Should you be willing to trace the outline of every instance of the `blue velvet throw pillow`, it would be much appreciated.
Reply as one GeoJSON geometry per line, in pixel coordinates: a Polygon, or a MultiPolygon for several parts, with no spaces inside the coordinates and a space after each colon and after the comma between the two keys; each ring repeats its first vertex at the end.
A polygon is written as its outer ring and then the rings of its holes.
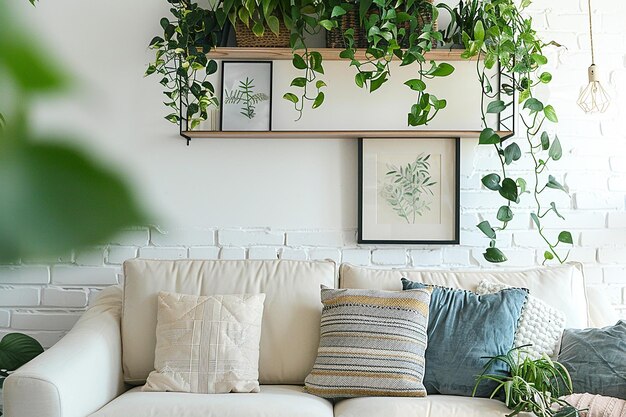
{"type": "MultiPolygon", "coordinates": [[[[479,295],[470,291],[427,285],[417,282],[413,282],[402,278],[403,290],[433,288],[429,310],[428,343],[425,356],[426,362],[424,385],[428,394],[471,396],[475,385],[477,376],[481,374],[490,357],[507,353],[514,346],[514,338],[520,316],[528,295],[528,290],[517,288],[508,288],[492,294],[479,295]]],[[[489,397],[497,385],[489,382],[482,382],[476,392],[476,397],[489,397]]],[[[489,370],[489,374],[508,375],[509,369],[499,360],[489,370]]]]}
{"type": "Polygon", "coordinates": [[[626,399],[626,321],[621,320],[616,325],[598,329],[594,328],[580,330],[576,329],[566,329],[563,334],[558,360],[569,370],[572,380],[574,393],[588,393],[626,399]]]}

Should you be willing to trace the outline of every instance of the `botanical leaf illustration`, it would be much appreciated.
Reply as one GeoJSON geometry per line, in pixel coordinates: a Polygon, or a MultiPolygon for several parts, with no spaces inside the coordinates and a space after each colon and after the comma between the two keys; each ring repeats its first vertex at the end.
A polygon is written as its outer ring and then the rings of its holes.
{"type": "Polygon", "coordinates": [[[432,188],[437,182],[433,180],[429,172],[430,168],[430,162],[428,161],[431,156],[423,153],[418,155],[415,161],[404,166],[398,166],[391,164],[387,164],[388,171],[381,185],[380,195],[384,198],[394,211],[400,217],[410,224],[414,224],[418,216],[422,216],[425,212],[431,210],[430,206],[431,202],[427,197],[434,196],[432,188]]]}
{"type": "Polygon", "coordinates": [[[245,81],[241,80],[239,81],[239,85],[237,89],[227,90],[225,91],[224,104],[242,104],[240,113],[249,119],[253,119],[256,115],[254,106],[261,102],[269,100],[269,96],[264,93],[254,93],[254,79],[246,77],[245,81]]]}

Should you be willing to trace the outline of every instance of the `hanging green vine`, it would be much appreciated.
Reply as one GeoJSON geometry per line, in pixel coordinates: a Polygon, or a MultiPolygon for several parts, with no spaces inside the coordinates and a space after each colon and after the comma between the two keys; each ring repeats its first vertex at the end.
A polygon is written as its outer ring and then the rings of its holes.
{"type": "Polygon", "coordinates": [[[523,9],[531,4],[531,0],[524,0],[520,8],[511,0],[493,0],[483,5],[483,17],[475,23],[473,39],[465,31],[462,36],[466,50],[462,53],[465,58],[477,58],[477,73],[482,88],[481,115],[483,123],[486,127],[488,115],[500,115],[517,99],[522,110],[519,117],[524,126],[525,148],[534,164],[533,183],[529,190],[527,181],[522,178],[515,179],[509,176],[508,168],[522,157],[522,150],[517,142],[503,142],[493,129],[485,127],[480,135],[479,144],[494,146],[501,168],[499,173],[489,173],[482,178],[483,185],[488,189],[498,193],[506,200],[495,215],[500,225],[494,226],[486,219],[477,226],[491,241],[484,254],[486,261],[497,263],[507,261],[506,255],[497,247],[497,233],[505,229],[514,216],[513,206],[519,203],[522,195],[528,193],[533,197],[534,205],[530,215],[539,235],[549,248],[544,252],[544,262],[555,259],[561,263],[567,260],[569,251],[562,252],[560,244],[573,244],[572,234],[564,230],[553,238],[543,225],[543,220],[552,215],[563,219],[554,201],[550,201],[548,192],[555,190],[567,193],[567,189],[551,175],[546,176],[548,164],[561,158],[562,150],[558,137],[551,138],[547,131],[543,130],[545,123],[558,123],[557,115],[552,105],[540,101],[534,94],[536,86],[551,82],[552,75],[541,68],[549,62],[543,53],[543,47],[559,44],[543,42],[532,27],[532,19],[522,16],[523,9]],[[488,73],[498,64],[505,81],[495,89],[488,73]]]}
{"type": "Polygon", "coordinates": [[[164,94],[167,98],[164,105],[174,110],[164,118],[173,123],[180,124],[186,120],[190,129],[194,129],[202,121],[206,120],[209,106],[219,106],[219,101],[215,95],[215,88],[207,78],[217,71],[217,64],[213,59],[208,59],[207,55],[219,41],[219,36],[225,15],[222,11],[222,23],[218,22],[218,14],[213,10],[201,8],[191,0],[167,0],[172,5],[170,11],[174,19],[163,17],[160,21],[164,36],[156,36],[150,43],[150,48],[155,50],[155,58],[146,71],[146,76],[157,74],[161,76],[160,83],[165,89],[164,94]]]}

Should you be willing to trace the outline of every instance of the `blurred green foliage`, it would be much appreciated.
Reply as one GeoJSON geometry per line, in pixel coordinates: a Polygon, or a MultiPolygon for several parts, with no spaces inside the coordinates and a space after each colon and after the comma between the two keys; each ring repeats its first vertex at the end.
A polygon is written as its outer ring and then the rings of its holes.
{"type": "MultiPolygon", "coordinates": [[[[0,132],[0,263],[14,262],[22,259],[39,258],[61,254],[73,249],[104,243],[121,228],[140,225],[144,217],[128,188],[114,172],[105,168],[83,152],[62,143],[65,138],[53,133],[35,134],[30,128],[30,107],[37,96],[43,93],[63,93],[69,85],[69,78],[37,42],[29,37],[27,29],[14,21],[5,2],[0,2],[0,86],[8,87],[10,91],[0,97],[0,132]]],[[[28,0],[33,4],[37,0],[28,0]]]]}

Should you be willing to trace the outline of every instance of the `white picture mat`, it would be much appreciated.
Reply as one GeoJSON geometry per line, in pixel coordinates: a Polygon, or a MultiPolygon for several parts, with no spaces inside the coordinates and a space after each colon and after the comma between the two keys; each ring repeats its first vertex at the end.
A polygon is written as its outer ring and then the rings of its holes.
{"type": "Polygon", "coordinates": [[[362,156],[362,214],[361,239],[365,241],[451,241],[456,239],[457,185],[457,169],[456,165],[457,139],[363,139],[362,156]],[[406,164],[413,161],[421,153],[430,154],[435,163],[431,165],[434,180],[438,179],[432,212],[427,216],[412,224],[391,219],[390,210],[380,195],[380,185],[385,174],[384,166],[387,161],[406,164]]]}
{"type": "Polygon", "coordinates": [[[221,129],[224,131],[266,131],[271,130],[272,68],[272,62],[223,62],[222,80],[221,129]],[[225,95],[226,91],[237,89],[241,80],[246,80],[246,77],[253,79],[254,93],[263,93],[267,95],[269,99],[255,104],[255,116],[251,119],[241,114],[241,104],[225,104],[225,95]]]}

